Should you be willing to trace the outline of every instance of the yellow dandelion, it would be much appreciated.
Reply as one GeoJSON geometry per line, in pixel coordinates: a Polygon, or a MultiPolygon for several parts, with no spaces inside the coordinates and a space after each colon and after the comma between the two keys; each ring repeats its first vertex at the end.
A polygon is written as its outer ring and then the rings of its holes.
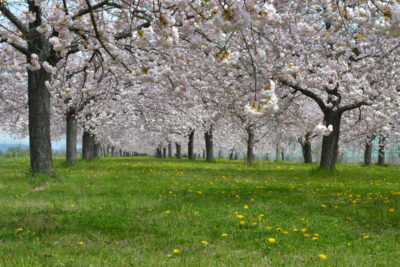
{"type": "Polygon", "coordinates": [[[180,249],[175,248],[175,250],[174,248],[172,252],[175,254],[179,254],[181,252],[180,249]]]}
{"type": "Polygon", "coordinates": [[[391,208],[387,211],[391,212],[395,212],[395,209],[393,208],[391,208]]]}
{"type": "Polygon", "coordinates": [[[244,221],[240,221],[239,224],[241,225],[245,225],[247,223],[244,221]]]}
{"type": "Polygon", "coordinates": [[[294,232],[298,232],[300,230],[298,228],[294,228],[293,230],[294,232]]]}
{"type": "Polygon", "coordinates": [[[244,209],[248,209],[250,207],[248,205],[244,205],[243,207],[244,209]]]}
{"type": "Polygon", "coordinates": [[[82,241],[80,241],[76,243],[78,246],[83,246],[84,244],[84,242],[82,241]]]}
{"type": "Polygon", "coordinates": [[[208,241],[203,240],[202,242],[201,240],[201,244],[206,245],[210,244],[208,242],[208,241]]]}
{"type": "Polygon", "coordinates": [[[309,234],[304,234],[304,237],[309,237],[311,235],[309,234]]]}
{"type": "Polygon", "coordinates": [[[324,254],[319,254],[318,257],[325,260],[326,258],[327,260],[328,256],[324,254]]]}
{"type": "Polygon", "coordinates": [[[272,238],[268,238],[268,242],[271,243],[275,243],[276,241],[276,239],[271,237],[272,238]]]}
{"type": "Polygon", "coordinates": [[[244,215],[239,214],[235,216],[237,217],[235,218],[242,219],[244,218],[244,215]]]}
{"type": "Polygon", "coordinates": [[[25,230],[21,227],[20,227],[16,229],[16,232],[21,232],[25,230]]]}
{"type": "Polygon", "coordinates": [[[222,232],[221,237],[227,237],[229,235],[227,233],[223,233],[222,232]]]}
{"type": "Polygon", "coordinates": [[[172,212],[170,210],[166,210],[165,212],[166,214],[170,214],[172,212]]]}
{"type": "Polygon", "coordinates": [[[364,239],[368,239],[371,238],[367,235],[363,236],[364,239]]]}
{"type": "Polygon", "coordinates": [[[314,236],[314,238],[313,236],[311,240],[318,240],[318,237],[314,236]]]}

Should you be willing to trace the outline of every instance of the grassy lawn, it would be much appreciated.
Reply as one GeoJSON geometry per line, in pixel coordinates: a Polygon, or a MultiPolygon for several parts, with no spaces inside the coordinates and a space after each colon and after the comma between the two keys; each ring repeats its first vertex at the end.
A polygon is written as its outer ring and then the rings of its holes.
{"type": "Polygon", "coordinates": [[[201,160],[160,160],[149,157],[106,158],[88,162],[79,162],[78,167],[65,167],[63,159],[56,159],[55,164],[58,177],[53,181],[27,180],[28,159],[0,159],[0,266],[400,266],[400,167],[362,167],[355,165],[341,165],[334,175],[309,171],[316,167],[295,163],[278,163],[258,162],[249,168],[240,161],[222,161],[207,163],[201,160]]]}

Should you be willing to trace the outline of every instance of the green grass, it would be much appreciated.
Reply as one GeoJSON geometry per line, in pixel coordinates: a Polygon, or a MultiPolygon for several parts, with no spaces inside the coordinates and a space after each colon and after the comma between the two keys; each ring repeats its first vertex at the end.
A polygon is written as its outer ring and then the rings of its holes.
{"type": "Polygon", "coordinates": [[[0,158],[0,266],[399,266],[400,258],[400,176],[398,167],[362,167],[355,165],[340,165],[334,174],[311,171],[316,167],[295,163],[278,163],[258,162],[253,166],[247,167],[240,161],[218,161],[210,164],[200,160],[159,160],[148,157],[129,158],[106,158],[88,162],[81,162],[75,167],[66,167],[62,159],[55,159],[57,175],[53,181],[42,177],[33,179],[26,175],[29,163],[27,159],[20,160],[0,158]],[[268,243],[268,238],[276,238],[276,243],[268,243]],[[319,253],[327,255],[327,259],[318,258],[319,253]],[[180,249],[180,254],[174,254],[172,249],[180,249]],[[206,246],[200,241],[208,241],[206,246]],[[222,237],[223,232],[229,236],[222,237]]]}

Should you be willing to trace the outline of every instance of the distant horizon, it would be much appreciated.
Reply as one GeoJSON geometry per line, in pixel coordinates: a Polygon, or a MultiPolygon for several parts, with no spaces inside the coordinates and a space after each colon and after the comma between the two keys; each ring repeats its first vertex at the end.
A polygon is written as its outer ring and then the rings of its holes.
{"type": "MultiPolygon", "coordinates": [[[[9,147],[28,146],[29,148],[29,139],[28,137],[22,138],[15,138],[10,135],[4,134],[0,134],[0,147],[3,146],[9,147]]],[[[66,149],[66,144],[65,139],[61,139],[63,140],[56,141],[52,141],[52,150],[57,151],[65,151],[66,149]]],[[[2,150],[1,147],[0,150],[2,150]]]]}

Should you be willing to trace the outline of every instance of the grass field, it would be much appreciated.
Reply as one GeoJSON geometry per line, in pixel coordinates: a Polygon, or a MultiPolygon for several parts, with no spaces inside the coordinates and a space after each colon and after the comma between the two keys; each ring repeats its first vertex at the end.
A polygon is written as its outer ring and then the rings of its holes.
{"type": "Polygon", "coordinates": [[[165,160],[146,157],[129,158],[106,158],[88,162],[79,162],[78,167],[65,167],[63,159],[56,159],[55,164],[58,175],[52,182],[27,177],[28,160],[0,158],[0,266],[400,266],[400,167],[362,167],[355,165],[340,165],[335,175],[311,170],[316,167],[295,163],[278,163],[258,162],[249,168],[240,161],[219,161],[211,164],[200,160],[165,160]]]}

